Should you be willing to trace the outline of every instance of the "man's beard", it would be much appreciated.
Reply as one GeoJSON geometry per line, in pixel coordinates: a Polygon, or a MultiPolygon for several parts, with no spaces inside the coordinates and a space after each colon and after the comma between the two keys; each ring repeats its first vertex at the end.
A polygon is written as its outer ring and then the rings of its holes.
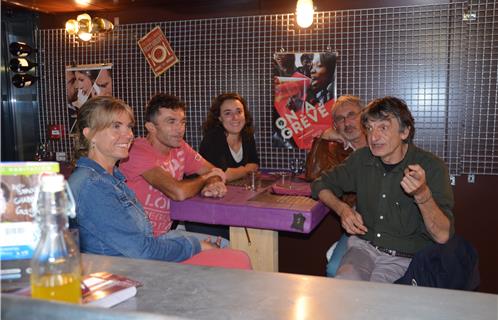
{"type": "Polygon", "coordinates": [[[357,136],[357,131],[356,127],[352,126],[347,126],[349,127],[345,127],[344,132],[344,137],[345,135],[348,139],[349,140],[355,139],[357,136]]]}

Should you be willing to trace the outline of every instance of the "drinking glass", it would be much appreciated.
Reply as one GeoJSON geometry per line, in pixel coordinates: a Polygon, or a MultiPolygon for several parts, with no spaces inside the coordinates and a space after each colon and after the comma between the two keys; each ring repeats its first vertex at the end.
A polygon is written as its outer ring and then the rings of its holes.
{"type": "Polygon", "coordinates": [[[304,161],[303,159],[295,158],[296,159],[291,159],[289,162],[289,168],[295,177],[296,176],[304,171],[304,161]]]}
{"type": "MultiPolygon", "coordinates": [[[[304,168],[304,159],[294,158],[289,161],[289,168],[291,173],[289,174],[287,186],[290,189],[292,189],[292,180],[294,180],[296,176],[303,172],[304,168]]],[[[284,177],[282,177],[283,181],[284,177]]]]}
{"type": "Polygon", "coordinates": [[[277,185],[283,187],[291,189],[291,173],[286,171],[282,171],[277,173],[279,177],[277,183],[277,185]]]}
{"type": "Polygon", "coordinates": [[[256,191],[261,187],[260,174],[258,171],[252,171],[248,173],[246,177],[246,183],[245,185],[248,190],[256,191]]]}

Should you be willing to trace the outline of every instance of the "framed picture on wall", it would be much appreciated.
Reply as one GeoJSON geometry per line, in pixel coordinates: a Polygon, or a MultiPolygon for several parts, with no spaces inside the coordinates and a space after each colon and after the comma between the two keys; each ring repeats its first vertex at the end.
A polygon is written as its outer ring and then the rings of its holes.
{"type": "Polygon", "coordinates": [[[320,135],[322,131],[331,126],[331,109],[336,97],[336,64],[337,54],[333,52],[315,53],[279,53],[273,55],[273,66],[272,75],[274,82],[274,106],[272,119],[273,123],[272,143],[274,147],[281,147],[291,149],[309,149],[312,144],[313,137],[320,135]]]}
{"type": "Polygon", "coordinates": [[[112,73],[112,64],[93,64],[91,65],[66,66],[65,76],[66,82],[66,102],[69,113],[70,121],[70,133],[73,133],[76,120],[76,116],[79,108],[89,99],[96,96],[113,96],[112,73]]]}

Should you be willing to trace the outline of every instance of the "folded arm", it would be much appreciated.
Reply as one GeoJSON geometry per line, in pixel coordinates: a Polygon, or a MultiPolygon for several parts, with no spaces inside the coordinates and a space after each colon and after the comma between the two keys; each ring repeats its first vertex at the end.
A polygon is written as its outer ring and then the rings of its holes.
{"type": "Polygon", "coordinates": [[[239,179],[244,177],[249,173],[255,171],[257,171],[259,168],[258,164],[254,163],[247,163],[246,165],[235,168],[229,168],[225,171],[227,179],[227,181],[231,181],[239,179]]]}
{"type": "Polygon", "coordinates": [[[212,174],[211,170],[215,168],[211,166],[211,168],[206,168],[205,170],[201,170],[199,176],[193,179],[177,180],[168,172],[160,167],[155,167],[144,172],[142,175],[147,182],[173,200],[181,201],[197,195],[204,187],[209,187],[220,191],[215,194],[214,193],[210,196],[223,196],[221,184],[223,184],[223,180],[220,174],[212,174]]]}

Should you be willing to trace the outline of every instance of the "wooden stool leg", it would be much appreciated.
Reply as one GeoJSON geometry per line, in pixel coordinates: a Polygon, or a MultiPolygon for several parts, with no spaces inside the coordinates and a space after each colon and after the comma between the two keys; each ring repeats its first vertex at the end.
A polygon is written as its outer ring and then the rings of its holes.
{"type": "Polygon", "coordinates": [[[261,271],[278,272],[278,231],[256,229],[240,227],[230,227],[230,247],[234,249],[243,250],[250,256],[253,270],[261,271]]]}

